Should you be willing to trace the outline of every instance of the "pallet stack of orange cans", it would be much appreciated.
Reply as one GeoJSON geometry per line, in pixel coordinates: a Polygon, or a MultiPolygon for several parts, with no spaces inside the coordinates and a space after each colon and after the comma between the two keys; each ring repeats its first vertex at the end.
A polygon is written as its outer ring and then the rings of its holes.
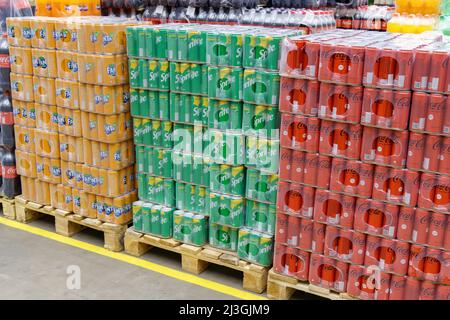
{"type": "Polygon", "coordinates": [[[125,28],[131,24],[129,20],[116,18],[94,17],[82,17],[61,19],[42,17],[12,18],[7,20],[11,59],[11,80],[17,147],[17,170],[21,177],[24,198],[35,202],[103,221],[119,224],[126,223],[132,219],[131,204],[136,198],[134,172],[134,155],[131,118],[129,112],[129,98],[125,28]]]}
{"type": "Polygon", "coordinates": [[[274,262],[274,271],[328,289],[362,299],[390,300],[417,299],[450,299],[450,231],[448,231],[450,207],[450,108],[448,96],[450,88],[449,46],[437,35],[408,35],[343,30],[327,33],[284,39],[280,67],[281,81],[280,98],[281,124],[280,179],[277,203],[277,219],[274,262]]]}

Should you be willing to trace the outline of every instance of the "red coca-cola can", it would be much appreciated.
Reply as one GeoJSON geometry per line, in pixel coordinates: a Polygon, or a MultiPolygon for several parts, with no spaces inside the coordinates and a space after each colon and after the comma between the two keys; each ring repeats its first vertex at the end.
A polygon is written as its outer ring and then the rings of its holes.
{"type": "Polygon", "coordinates": [[[400,210],[399,206],[388,204],[382,202],[369,199],[358,199],[357,201],[355,213],[355,220],[354,227],[356,231],[383,236],[391,238],[395,238],[397,229],[399,209],[400,210]]]}
{"type": "Polygon", "coordinates": [[[450,212],[450,177],[430,174],[426,173],[422,174],[420,189],[419,192],[418,206],[423,209],[446,213],[450,212]]]}

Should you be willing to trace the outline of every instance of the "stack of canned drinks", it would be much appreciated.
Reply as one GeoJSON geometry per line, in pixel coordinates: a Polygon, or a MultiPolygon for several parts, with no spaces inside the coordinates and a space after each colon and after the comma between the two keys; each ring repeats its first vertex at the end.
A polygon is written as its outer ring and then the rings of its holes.
{"type": "Polygon", "coordinates": [[[11,89],[13,102],[16,139],[17,173],[21,175],[23,197],[28,200],[103,221],[119,224],[127,223],[132,219],[131,204],[136,199],[131,119],[129,111],[129,102],[125,28],[133,23],[126,19],[102,17],[76,17],[63,20],[46,17],[11,18],[7,20],[11,59],[11,89]]]}
{"type": "Polygon", "coordinates": [[[274,270],[312,284],[363,299],[393,300],[424,299],[448,299],[450,291],[449,280],[450,234],[449,230],[450,196],[450,143],[449,64],[449,46],[439,35],[411,35],[338,30],[332,33],[296,37],[283,40],[281,64],[281,128],[280,181],[278,191],[274,270]],[[370,281],[371,276],[377,278],[374,285],[370,281]]]}
{"type": "Polygon", "coordinates": [[[131,27],[127,29],[131,102],[134,127],[140,201],[135,203],[134,210],[135,229],[200,246],[208,243],[215,248],[237,252],[240,257],[262,265],[271,265],[278,167],[279,129],[278,103],[279,87],[278,64],[280,40],[285,36],[299,34],[295,31],[276,31],[264,28],[230,27],[224,32],[216,26],[191,24],[166,24],[164,25],[131,27]],[[162,220],[172,225],[171,229],[162,228],[162,220]],[[154,222],[160,223],[157,227],[153,227],[154,222]]]}

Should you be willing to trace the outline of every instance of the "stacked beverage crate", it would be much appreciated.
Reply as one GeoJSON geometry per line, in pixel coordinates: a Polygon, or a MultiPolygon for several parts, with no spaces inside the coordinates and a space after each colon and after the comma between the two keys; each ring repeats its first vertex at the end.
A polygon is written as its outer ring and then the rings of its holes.
{"type": "MultiPolygon", "coordinates": [[[[156,26],[128,28],[128,53],[140,59],[130,59],[131,105],[133,115],[138,172],[145,172],[145,159],[151,152],[141,145],[150,130],[149,139],[155,136],[154,124],[145,130],[143,112],[149,112],[152,123],[163,114],[167,122],[165,126],[173,129],[170,143],[165,146],[172,157],[162,167],[172,172],[174,186],[167,186],[164,191],[171,194],[171,201],[162,203],[176,209],[173,213],[173,239],[200,246],[207,243],[215,248],[238,252],[239,257],[264,265],[271,265],[274,208],[278,167],[278,96],[279,84],[277,71],[280,39],[286,34],[299,34],[293,31],[283,32],[262,28],[250,31],[248,27],[231,27],[225,32],[215,26],[188,24],[167,24],[156,26]],[[161,87],[159,93],[159,111],[152,115],[153,105],[151,100],[146,107],[142,105],[142,87],[145,81],[151,82],[154,74],[145,70],[152,69],[150,59],[146,66],[143,57],[148,57],[168,60],[169,68],[168,80],[170,92],[167,107],[161,108],[161,87]],[[266,60],[272,63],[266,67],[266,60]],[[153,42],[159,39],[158,46],[153,42]]],[[[134,212],[135,230],[149,232],[142,222],[146,215],[142,210],[144,203],[136,202],[134,212]]],[[[154,202],[159,200],[145,198],[146,178],[139,174],[139,199],[154,202]]],[[[165,73],[159,72],[155,79],[166,78],[165,73]]]]}
{"type": "Polygon", "coordinates": [[[204,42],[199,31],[189,33],[193,38],[188,38],[188,25],[167,24],[159,26],[142,26],[127,29],[131,91],[130,89],[137,163],[139,201],[133,204],[135,230],[166,238],[172,237],[176,240],[200,246],[207,243],[209,204],[209,172],[203,154],[206,132],[208,103],[206,85],[207,67],[205,63],[205,50],[200,50],[200,45],[204,42]]]}
{"type": "Polygon", "coordinates": [[[13,59],[13,72],[23,72],[11,74],[15,113],[18,172],[21,176],[23,198],[59,209],[108,222],[119,224],[127,223],[131,218],[131,202],[135,200],[134,159],[131,122],[129,112],[128,79],[124,28],[131,23],[127,19],[109,18],[73,18],[62,21],[52,18],[33,17],[25,19],[17,18],[7,20],[13,59]]]}
{"type": "MultiPolygon", "coordinates": [[[[432,170],[415,165],[422,162],[425,145],[424,140],[417,140],[407,131],[411,104],[411,86],[413,75],[424,63],[418,59],[421,47],[441,39],[433,37],[365,32],[340,32],[331,36],[339,38],[331,41],[329,33],[289,39],[283,43],[281,69],[281,93],[280,110],[288,112],[282,115],[281,131],[280,184],[278,192],[276,240],[274,270],[301,280],[308,280],[311,284],[365,299],[446,299],[449,291],[448,280],[449,234],[447,230],[449,206],[447,174],[448,170],[448,152],[445,143],[435,142],[434,149],[440,150],[422,163],[434,162],[432,170]],[[437,171],[439,175],[422,174],[418,171],[437,171]],[[427,248],[416,245],[426,242],[427,248]],[[376,283],[369,283],[373,277],[377,278],[376,283]]],[[[434,97],[437,104],[429,103],[428,111],[414,120],[415,114],[411,112],[411,130],[420,123],[442,116],[434,123],[437,133],[445,136],[448,114],[445,105],[449,99],[434,97]]],[[[417,83],[428,82],[422,79],[437,73],[427,69],[417,83]]],[[[446,75],[447,65],[442,64],[434,69],[446,75]]],[[[435,136],[435,141],[442,141],[445,137],[435,136]]],[[[434,68],[428,59],[427,67],[434,68]]]]}

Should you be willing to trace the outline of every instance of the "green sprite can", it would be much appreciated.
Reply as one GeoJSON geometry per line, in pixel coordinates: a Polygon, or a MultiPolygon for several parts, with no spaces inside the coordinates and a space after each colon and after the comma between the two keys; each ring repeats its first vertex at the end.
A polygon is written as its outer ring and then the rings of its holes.
{"type": "Polygon", "coordinates": [[[161,147],[162,145],[162,134],[161,121],[159,120],[154,120],[152,121],[151,132],[152,133],[151,138],[152,140],[151,145],[161,147]]]}
{"type": "Polygon", "coordinates": [[[229,129],[230,111],[230,102],[222,100],[216,100],[210,99],[209,114],[209,128],[219,129],[220,130],[224,130],[229,129]]]}
{"type": "Polygon", "coordinates": [[[203,101],[203,97],[199,96],[192,96],[190,112],[190,122],[191,120],[193,124],[199,125],[203,125],[203,109],[204,107],[202,103],[203,101]]]}
{"type": "Polygon", "coordinates": [[[135,57],[139,55],[138,46],[137,32],[138,28],[136,27],[128,27],[126,28],[127,48],[127,52],[128,56],[133,57],[135,57]]]}
{"type": "Polygon", "coordinates": [[[192,185],[188,184],[185,188],[185,205],[188,209],[188,211],[195,211],[196,191],[196,189],[195,185],[192,185]]]}
{"type": "Polygon", "coordinates": [[[172,236],[173,216],[174,209],[172,208],[166,207],[162,207],[161,210],[161,216],[160,220],[161,224],[161,234],[160,232],[161,237],[165,238],[169,238],[172,236]]]}
{"type": "Polygon", "coordinates": [[[133,221],[133,226],[134,230],[139,232],[143,231],[143,226],[142,211],[142,207],[144,203],[143,201],[136,201],[132,203],[133,221]]]}
{"type": "Polygon", "coordinates": [[[153,119],[160,119],[160,115],[159,96],[159,92],[157,91],[147,91],[148,93],[148,109],[149,117],[153,119]]]}
{"type": "Polygon", "coordinates": [[[145,145],[151,145],[155,142],[154,141],[152,138],[152,133],[154,129],[154,123],[156,122],[149,119],[142,119],[142,143],[145,145]]]}
{"type": "Polygon", "coordinates": [[[230,194],[231,192],[231,194],[243,196],[245,193],[245,170],[244,166],[240,165],[242,166],[235,166],[231,167],[230,194]]]}
{"type": "Polygon", "coordinates": [[[242,67],[243,45],[243,41],[242,34],[233,33],[229,35],[230,41],[229,65],[230,66],[242,67]]]}
{"type": "Polygon", "coordinates": [[[148,190],[147,183],[148,183],[147,179],[147,175],[144,173],[139,173],[137,174],[138,184],[138,196],[140,200],[146,200],[148,195],[148,190]]]}
{"type": "Polygon", "coordinates": [[[155,89],[159,89],[160,76],[159,73],[159,66],[160,64],[158,60],[150,60],[148,61],[147,82],[147,86],[144,88],[155,89]]]}
{"type": "Polygon", "coordinates": [[[145,59],[139,59],[138,65],[139,64],[138,68],[139,76],[139,87],[142,88],[149,88],[149,64],[147,60],[145,59]]]}
{"type": "Polygon", "coordinates": [[[249,257],[250,236],[250,230],[246,228],[240,228],[238,234],[238,250],[237,248],[238,256],[239,258],[247,260],[249,257]]]}
{"type": "Polygon", "coordinates": [[[181,176],[181,180],[186,182],[190,182],[191,181],[192,165],[192,159],[193,155],[189,153],[185,153],[184,155],[183,153],[183,170],[181,176]]]}
{"type": "Polygon", "coordinates": [[[193,231],[193,220],[194,214],[190,212],[184,212],[183,222],[182,231],[183,240],[182,241],[186,243],[193,243],[192,235],[193,231]]]}
{"type": "Polygon", "coordinates": [[[175,210],[173,214],[173,236],[174,240],[181,241],[185,240],[184,239],[184,233],[183,235],[184,227],[183,229],[184,223],[184,211],[182,210],[175,210]]]}
{"type": "Polygon", "coordinates": [[[190,82],[189,91],[184,91],[186,92],[194,94],[201,94],[202,88],[202,65],[198,64],[190,64],[190,82]]]}
{"type": "Polygon", "coordinates": [[[146,168],[145,172],[147,172],[153,174],[154,170],[154,155],[153,157],[154,152],[154,148],[152,147],[145,146],[144,149],[144,151],[146,155],[146,168]]]}
{"type": "Polygon", "coordinates": [[[188,41],[187,60],[193,62],[205,62],[206,58],[206,33],[203,31],[188,31],[188,41]]]}
{"type": "Polygon", "coordinates": [[[185,209],[184,206],[184,198],[186,185],[183,183],[177,181],[176,184],[176,207],[183,210],[185,209]]]}
{"type": "Polygon", "coordinates": [[[192,218],[191,239],[191,243],[195,245],[200,246],[205,245],[208,240],[208,234],[207,221],[204,215],[194,215],[192,218]]]}
{"type": "Polygon", "coordinates": [[[201,105],[202,105],[201,113],[202,125],[205,126],[208,124],[209,105],[209,98],[207,97],[202,97],[201,105]]]}
{"type": "Polygon", "coordinates": [[[188,31],[186,30],[180,29],[178,30],[177,31],[177,39],[178,51],[175,60],[184,61],[189,61],[188,58],[188,46],[189,48],[188,39],[188,31]]]}
{"type": "Polygon", "coordinates": [[[179,106],[181,97],[181,95],[176,93],[170,92],[170,120],[173,121],[180,121],[180,110],[179,106]]]}
{"type": "Polygon", "coordinates": [[[173,160],[172,158],[173,163],[173,167],[174,173],[173,178],[176,180],[182,180],[183,166],[183,155],[182,153],[178,151],[174,151],[173,154],[173,160]]]}
{"type": "Polygon", "coordinates": [[[146,90],[138,90],[139,98],[140,112],[140,116],[145,117],[149,117],[150,115],[149,96],[149,94],[150,92],[146,90]]]}
{"type": "Polygon", "coordinates": [[[155,46],[155,54],[156,58],[163,59],[167,59],[167,30],[162,28],[160,29],[156,28],[154,29],[153,30],[153,34],[155,46]]]}
{"type": "Polygon", "coordinates": [[[205,205],[206,189],[205,187],[197,186],[196,189],[196,196],[195,207],[194,211],[202,214],[206,213],[205,210],[205,205]]]}
{"type": "Polygon", "coordinates": [[[168,91],[170,88],[170,83],[169,79],[170,75],[169,66],[169,62],[167,61],[159,61],[159,78],[158,89],[165,91],[168,91]]]}
{"type": "Polygon", "coordinates": [[[203,149],[204,130],[203,126],[194,125],[193,128],[193,139],[192,144],[190,149],[191,151],[192,149],[195,154],[203,154],[203,149]]]}
{"type": "Polygon", "coordinates": [[[260,237],[260,233],[256,231],[251,230],[250,233],[249,238],[249,242],[248,259],[251,261],[258,262],[258,258],[260,249],[259,247],[260,237]]]}
{"type": "Polygon", "coordinates": [[[175,183],[173,180],[169,179],[164,179],[164,185],[163,183],[164,193],[164,204],[168,206],[175,206],[175,183]]]}
{"type": "Polygon", "coordinates": [[[246,102],[255,103],[256,80],[256,75],[257,71],[253,69],[245,69],[243,75],[243,100],[246,102]]]}
{"type": "Polygon", "coordinates": [[[216,31],[211,31],[207,33],[206,40],[206,63],[212,65],[218,65],[219,63],[219,56],[223,56],[226,55],[228,49],[227,46],[224,46],[218,43],[218,37],[219,33],[216,31]]]}
{"type": "Polygon", "coordinates": [[[147,168],[147,154],[145,151],[145,147],[141,146],[136,146],[135,148],[137,171],[140,172],[145,172],[147,168]]]}
{"type": "Polygon", "coordinates": [[[189,112],[191,96],[187,94],[180,94],[179,109],[179,121],[182,122],[190,122],[190,116],[189,112]]]}
{"type": "Polygon", "coordinates": [[[200,93],[198,94],[204,95],[208,95],[208,75],[209,69],[208,65],[201,65],[201,86],[200,93]]]}
{"type": "Polygon", "coordinates": [[[153,34],[153,29],[151,28],[146,28],[145,41],[145,49],[146,49],[144,53],[145,54],[140,57],[145,57],[154,58],[156,54],[156,50],[155,41],[153,34]]]}
{"type": "Polygon", "coordinates": [[[160,204],[164,204],[164,182],[163,178],[159,177],[155,177],[154,180],[153,192],[153,196],[152,201],[153,201],[160,204]]]}
{"type": "Polygon", "coordinates": [[[137,144],[143,144],[143,137],[142,130],[143,132],[142,123],[142,119],[138,118],[133,118],[133,123],[134,139],[134,143],[137,144]]]}
{"type": "Polygon", "coordinates": [[[137,43],[137,56],[142,57],[144,57],[146,52],[146,28],[142,27],[136,27],[137,43]]]}
{"type": "Polygon", "coordinates": [[[179,63],[175,62],[170,62],[169,66],[170,68],[170,74],[169,78],[170,86],[171,91],[176,92],[181,92],[181,88],[180,75],[181,66],[179,63]]]}
{"type": "Polygon", "coordinates": [[[161,212],[162,206],[160,205],[155,205],[151,208],[150,215],[151,219],[150,224],[151,222],[150,228],[151,226],[150,233],[151,233],[155,235],[160,235],[161,231],[161,212]]]}
{"type": "Polygon", "coordinates": [[[259,244],[259,253],[257,262],[261,265],[264,266],[269,266],[272,264],[273,252],[273,236],[264,233],[260,235],[259,244]]]}
{"type": "Polygon", "coordinates": [[[204,181],[203,180],[203,157],[202,155],[194,154],[192,157],[192,175],[191,173],[192,178],[190,182],[191,182],[198,185],[205,185],[204,181]]]}
{"type": "Polygon", "coordinates": [[[144,203],[142,207],[142,227],[143,225],[142,231],[145,233],[150,233],[151,231],[151,212],[153,205],[154,204],[148,203],[144,203]]]}
{"type": "Polygon", "coordinates": [[[131,115],[134,116],[140,116],[140,109],[139,94],[139,90],[132,88],[130,88],[130,107],[131,115]]]}
{"type": "Polygon", "coordinates": [[[211,246],[221,249],[233,251],[237,251],[238,237],[238,228],[231,228],[231,227],[213,223],[211,222],[209,232],[209,242],[211,246]]]}
{"type": "Polygon", "coordinates": [[[245,164],[248,166],[256,166],[257,164],[256,158],[259,157],[258,140],[259,139],[255,136],[250,136],[246,137],[246,155],[245,164]]]}
{"type": "Polygon", "coordinates": [[[175,29],[168,29],[167,32],[167,50],[168,56],[166,57],[170,60],[178,60],[178,31],[175,29]]]}
{"type": "Polygon", "coordinates": [[[163,176],[167,178],[171,178],[173,175],[173,169],[172,154],[172,150],[169,150],[165,149],[163,150],[162,151],[163,157],[162,161],[159,162],[161,169],[160,168],[162,175],[163,176]]]}
{"type": "Polygon", "coordinates": [[[276,222],[276,204],[269,204],[268,207],[268,227],[266,231],[265,232],[269,234],[274,235],[275,234],[276,222]]]}
{"type": "Polygon", "coordinates": [[[169,120],[170,114],[170,109],[169,92],[158,92],[159,104],[159,118],[163,120],[169,120]]]}
{"type": "Polygon", "coordinates": [[[137,59],[129,59],[129,77],[130,87],[133,88],[139,88],[140,84],[139,62],[139,60],[137,59]]]}
{"type": "Polygon", "coordinates": [[[179,91],[183,93],[193,93],[193,91],[191,91],[191,79],[192,75],[191,68],[191,64],[187,63],[180,63],[179,66],[179,74],[174,75],[176,76],[175,82],[179,82],[179,91]]]}
{"type": "Polygon", "coordinates": [[[161,125],[162,127],[162,147],[165,148],[171,149],[173,146],[172,134],[173,132],[173,126],[172,122],[168,121],[162,121],[161,125]]]}

